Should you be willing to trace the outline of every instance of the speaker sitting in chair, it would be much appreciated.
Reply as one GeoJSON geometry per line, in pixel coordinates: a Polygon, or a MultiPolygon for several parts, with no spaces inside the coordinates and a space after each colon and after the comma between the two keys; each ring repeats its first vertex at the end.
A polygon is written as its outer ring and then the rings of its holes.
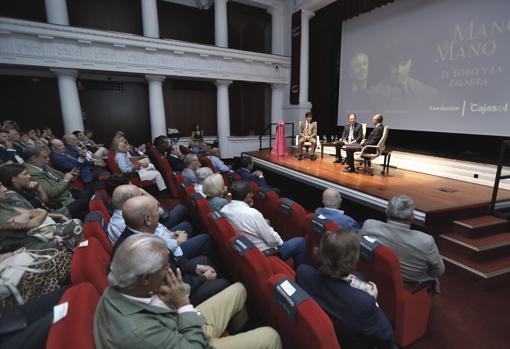
{"type": "Polygon", "coordinates": [[[299,137],[298,141],[299,157],[302,158],[303,156],[303,147],[305,147],[307,153],[311,147],[310,157],[315,159],[315,150],[317,146],[317,123],[312,121],[313,116],[311,112],[307,112],[305,115],[305,121],[300,121],[299,128],[299,137]]]}

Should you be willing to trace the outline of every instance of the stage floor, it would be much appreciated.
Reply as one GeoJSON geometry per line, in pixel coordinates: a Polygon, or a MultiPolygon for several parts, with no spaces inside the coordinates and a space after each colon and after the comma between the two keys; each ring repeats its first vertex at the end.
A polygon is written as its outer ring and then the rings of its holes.
{"type": "MultiPolygon", "coordinates": [[[[248,152],[243,154],[252,157],[255,165],[318,188],[335,187],[341,192],[343,197],[353,201],[379,210],[384,211],[388,201],[392,196],[405,194],[411,196],[416,204],[415,223],[424,226],[434,224],[437,230],[437,220],[448,221],[461,218],[474,211],[482,213],[487,209],[492,193],[492,188],[485,186],[443,177],[435,176],[406,170],[390,168],[388,175],[381,175],[381,165],[374,165],[375,176],[342,172],[344,166],[332,164],[334,157],[318,158],[314,161],[307,159],[299,161],[293,155],[295,150],[291,148],[288,156],[281,157],[271,154],[270,150],[248,152]]],[[[510,190],[499,190],[498,200],[505,200],[510,199],[510,190]]]]}

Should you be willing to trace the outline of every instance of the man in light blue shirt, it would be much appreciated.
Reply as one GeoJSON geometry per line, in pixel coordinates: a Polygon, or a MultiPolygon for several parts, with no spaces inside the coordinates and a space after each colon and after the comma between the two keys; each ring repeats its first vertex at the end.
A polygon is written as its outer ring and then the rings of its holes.
{"type": "Polygon", "coordinates": [[[219,148],[215,147],[211,149],[210,154],[208,157],[209,158],[216,169],[217,172],[230,172],[231,168],[224,163],[220,158],[220,152],[219,148]]]}
{"type": "MultiPolygon", "coordinates": [[[[169,250],[177,257],[184,256],[188,258],[192,258],[196,256],[205,255],[209,254],[211,246],[210,238],[205,234],[200,234],[192,238],[188,238],[188,234],[191,234],[192,230],[191,224],[187,222],[183,222],[169,229],[159,222],[154,234],[161,237],[165,242],[169,250]]],[[[114,246],[117,240],[127,227],[122,214],[122,207],[126,201],[133,197],[139,196],[150,195],[143,190],[133,185],[120,185],[114,191],[112,197],[112,204],[115,210],[110,220],[107,231],[109,239],[114,246]]]]}
{"type": "Polygon", "coordinates": [[[197,155],[189,153],[184,158],[184,164],[186,167],[182,172],[183,177],[184,175],[185,181],[186,186],[190,184],[194,185],[197,183],[197,179],[195,171],[199,168],[200,168],[200,163],[197,155]]]}
{"type": "Polygon", "coordinates": [[[342,199],[340,193],[336,189],[332,188],[327,188],[323,193],[323,202],[324,208],[317,208],[315,212],[315,216],[321,216],[335,222],[339,227],[351,230],[358,234],[360,233],[361,229],[360,225],[352,218],[339,209],[341,205],[342,199]]]}

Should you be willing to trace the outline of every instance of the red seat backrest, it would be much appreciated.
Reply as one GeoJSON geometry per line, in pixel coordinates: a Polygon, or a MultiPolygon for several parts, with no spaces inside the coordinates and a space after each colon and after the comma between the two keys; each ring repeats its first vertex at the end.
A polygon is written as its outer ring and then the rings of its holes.
{"type": "Polygon", "coordinates": [[[108,285],[107,280],[107,274],[110,261],[110,256],[98,240],[94,237],[90,237],[78,243],[78,244],[73,254],[71,265],[71,279],[73,284],[77,284],[83,282],[89,282],[95,287],[99,294],[102,294],[104,290],[108,285]],[[83,241],[88,241],[88,245],[83,247],[79,247],[83,241]]]}
{"type": "Polygon", "coordinates": [[[332,221],[328,221],[324,226],[324,231],[316,231],[312,224],[315,215],[314,213],[310,213],[305,215],[303,223],[305,237],[307,241],[308,255],[310,264],[316,266],[318,265],[316,256],[315,255],[315,248],[319,246],[322,235],[325,231],[331,231],[338,232],[340,229],[336,223],[332,221]]]}
{"type": "Polygon", "coordinates": [[[116,175],[120,175],[121,173],[121,171],[115,161],[115,151],[112,149],[110,149],[108,153],[107,162],[108,166],[112,172],[112,173],[116,175]]]}
{"type": "Polygon", "coordinates": [[[156,159],[156,164],[165,181],[165,182],[170,190],[172,197],[177,198],[179,197],[178,186],[176,180],[174,176],[173,171],[166,158],[160,155],[156,159]]]}
{"type": "Polygon", "coordinates": [[[195,201],[195,207],[200,223],[200,224],[205,230],[207,232],[210,234],[211,230],[210,222],[208,217],[211,213],[211,212],[207,199],[203,198],[195,201]]]}
{"type": "Polygon", "coordinates": [[[279,201],[279,197],[275,192],[270,190],[264,193],[260,189],[258,194],[259,198],[264,194],[264,198],[262,198],[261,206],[259,211],[263,214],[263,216],[271,222],[271,225],[276,226],[278,214],[277,216],[279,201]]]}
{"type": "Polygon", "coordinates": [[[211,160],[207,157],[200,157],[199,160],[201,164],[202,167],[209,167],[213,172],[214,173],[218,172],[217,171],[211,160]]]}
{"type": "Polygon", "coordinates": [[[295,237],[304,236],[304,220],[306,213],[305,209],[298,203],[286,198],[280,198],[277,210],[276,221],[274,228],[281,236],[284,241],[295,237]]]}
{"type": "Polygon", "coordinates": [[[111,255],[113,247],[109,239],[108,238],[106,233],[101,226],[100,222],[96,221],[90,221],[83,224],[83,236],[85,240],[92,237],[97,239],[108,254],[111,255]]]}
{"type": "Polygon", "coordinates": [[[96,307],[100,297],[94,286],[89,283],[81,283],[66,290],[59,303],[68,303],[67,315],[62,319],[51,325],[46,344],[46,349],[61,349],[65,348],[82,349],[94,349],[93,319],[96,307]]]}
{"type": "Polygon", "coordinates": [[[106,224],[109,224],[109,222],[111,218],[110,214],[103,201],[99,199],[95,200],[93,200],[89,201],[89,211],[100,211],[104,219],[105,217],[106,224]]]}
{"type": "Polygon", "coordinates": [[[281,280],[285,279],[285,275],[277,274],[268,279],[266,283],[267,293],[271,297],[266,300],[266,311],[270,312],[276,320],[276,330],[280,333],[285,349],[340,349],[333,325],[329,317],[315,301],[311,298],[305,300],[297,306],[296,314],[294,320],[290,319],[280,306],[273,301],[277,283],[281,280]]]}
{"type": "Polygon", "coordinates": [[[413,294],[409,290],[404,287],[398,256],[390,249],[382,244],[373,249],[373,261],[371,262],[360,256],[357,268],[368,280],[375,282],[379,290],[378,299],[378,303],[394,327],[396,343],[403,348],[423,336],[426,331],[432,303],[432,294],[425,288],[413,294]]]}

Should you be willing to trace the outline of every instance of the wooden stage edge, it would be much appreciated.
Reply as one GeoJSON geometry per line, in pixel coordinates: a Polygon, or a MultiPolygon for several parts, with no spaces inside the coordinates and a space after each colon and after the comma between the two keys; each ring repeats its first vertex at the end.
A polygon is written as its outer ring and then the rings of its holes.
{"type": "MultiPolygon", "coordinates": [[[[295,150],[291,148],[288,156],[280,156],[272,155],[270,150],[255,151],[243,153],[243,155],[252,157],[254,164],[259,167],[319,189],[333,187],[339,190],[343,198],[384,213],[388,200],[395,195],[409,195],[416,204],[415,217],[414,223],[433,233],[442,233],[451,228],[452,220],[467,218],[473,215],[486,213],[492,194],[492,188],[485,186],[443,177],[436,176],[400,169],[391,169],[388,175],[381,174],[381,165],[374,165],[375,175],[371,176],[358,173],[342,173],[344,166],[332,164],[332,157],[319,158],[315,160],[304,159],[300,161],[294,156],[295,150]]],[[[499,190],[498,200],[510,200],[510,190],[499,190]]]]}

